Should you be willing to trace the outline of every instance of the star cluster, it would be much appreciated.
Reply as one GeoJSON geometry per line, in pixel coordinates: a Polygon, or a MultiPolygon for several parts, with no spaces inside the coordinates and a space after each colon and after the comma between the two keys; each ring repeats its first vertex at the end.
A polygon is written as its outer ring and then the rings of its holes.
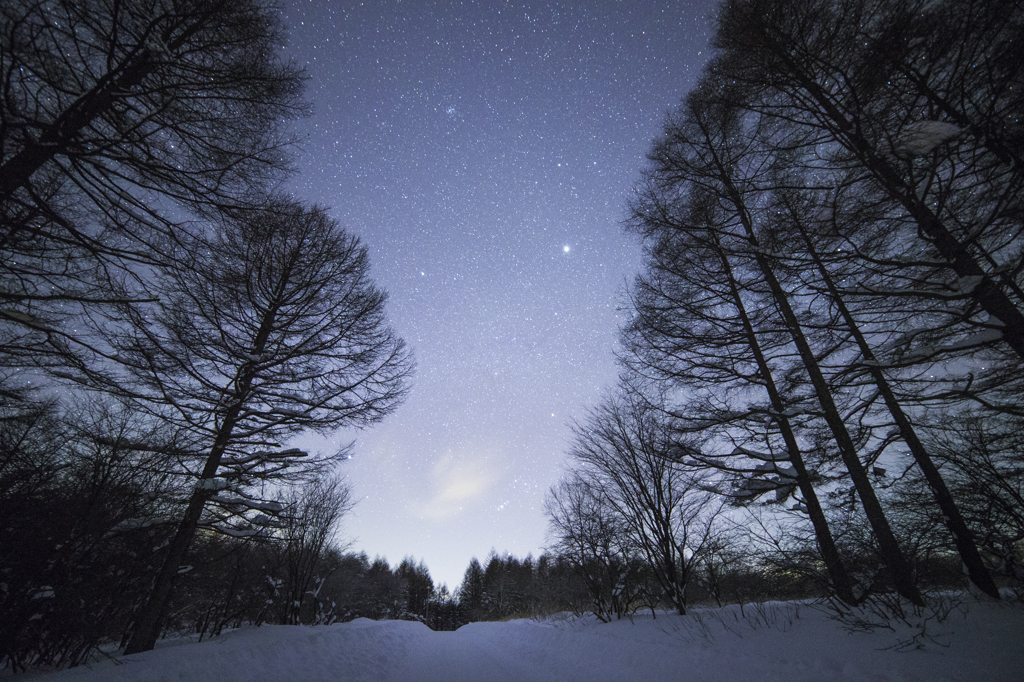
{"type": "Polygon", "coordinates": [[[616,380],[614,352],[621,290],[639,266],[640,247],[620,229],[629,192],[665,114],[692,85],[706,58],[714,7],[709,1],[469,2],[385,0],[359,3],[296,2],[283,10],[289,32],[288,55],[307,69],[312,114],[294,126],[302,142],[294,193],[325,206],[369,247],[375,281],[389,292],[389,322],[414,350],[418,368],[408,401],[382,424],[356,435],[355,457],[344,466],[359,503],[345,525],[354,548],[396,562],[406,555],[424,559],[436,580],[456,587],[472,555],[483,559],[490,550],[538,554],[544,545],[543,497],[558,478],[572,423],[616,380]]]}

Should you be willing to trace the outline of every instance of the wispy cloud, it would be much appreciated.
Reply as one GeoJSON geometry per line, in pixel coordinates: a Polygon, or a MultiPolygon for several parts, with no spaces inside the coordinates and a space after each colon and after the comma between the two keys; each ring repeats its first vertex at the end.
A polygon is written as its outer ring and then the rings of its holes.
{"type": "Polygon", "coordinates": [[[505,460],[493,445],[482,445],[474,443],[465,443],[450,449],[441,456],[430,470],[428,483],[429,497],[413,504],[415,514],[434,520],[448,520],[465,511],[476,508],[495,484],[501,479],[507,468],[505,460]]]}

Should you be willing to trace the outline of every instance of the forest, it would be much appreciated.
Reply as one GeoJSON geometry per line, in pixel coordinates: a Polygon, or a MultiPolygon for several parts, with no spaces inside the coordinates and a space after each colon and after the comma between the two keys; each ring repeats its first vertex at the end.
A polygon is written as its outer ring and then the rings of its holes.
{"type": "Polygon", "coordinates": [[[626,232],[643,245],[643,268],[623,294],[618,385],[574,424],[565,473],[546,497],[549,544],[538,558],[493,554],[469,562],[461,586],[435,585],[425,564],[408,556],[397,565],[349,551],[336,532],[356,497],[338,469],[352,447],[318,455],[289,446],[296,435],[372,426],[396,411],[413,385],[413,352],[386,321],[387,294],[369,276],[368,248],[325,209],[279,190],[298,154],[288,125],[307,111],[301,70],[280,56],[284,36],[277,8],[260,0],[99,2],[12,0],[0,8],[0,220],[0,662],[9,669],[79,666],[113,647],[126,653],[149,651],[164,636],[188,632],[201,638],[260,623],[321,625],[360,618],[418,620],[435,629],[567,611],[611,622],[640,612],[775,599],[818,599],[841,615],[865,608],[881,620],[928,611],[940,591],[1019,600],[1024,589],[1024,125],[1024,63],[1019,57],[1024,11],[1010,0],[740,0],[719,7],[711,61],[665,122],[626,202],[626,232]]]}

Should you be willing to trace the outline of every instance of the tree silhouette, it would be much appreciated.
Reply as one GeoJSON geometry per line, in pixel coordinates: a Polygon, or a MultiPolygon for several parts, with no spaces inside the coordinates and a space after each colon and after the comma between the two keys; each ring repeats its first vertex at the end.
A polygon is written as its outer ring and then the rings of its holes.
{"type": "Polygon", "coordinates": [[[146,291],[148,265],[165,263],[175,256],[178,239],[204,227],[186,222],[188,215],[210,217],[222,209],[259,202],[262,188],[289,167],[284,123],[302,112],[300,71],[277,58],[282,39],[277,10],[256,0],[97,2],[14,0],[0,8],[0,77],[4,94],[0,99],[0,351],[5,367],[43,362],[47,351],[58,354],[48,361],[62,365],[60,355],[89,342],[69,321],[80,311],[97,311],[115,303],[152,298],[146,291]]]}
{"type": "Polygon", "coordinates": [[[161,614],[192,535],[200,523],[232,535],[254,535],[281,507],[279,503],[262,501],[245,490],[254,483],[279,478],[293,478],[331,460],[311,460],[301,465],[307,453],[282,449],[283,439],[303,431],[331,432],[342,426],[358,426],[378,422],[402,401],[411,364],[403,342],[386,327],[384,313],[385,294],[369,281],[366,249],[319,208],[308,208],[290,201],[275,200],[259,210],[241,212],[218,224],[208,252],[186,243],[179,258],[190,267],[168,269],[153,284],[162,302],[147,308],[126,307],[135,324],[129,329],[115,329],[109,339],[126,373],[115,383],[100,386],[124,394],[139,409],[189,435],[189,449],[181,454],[198,480],[147,605],[141,612],[128,652],[148,650],[155,644],[161,614]]]}

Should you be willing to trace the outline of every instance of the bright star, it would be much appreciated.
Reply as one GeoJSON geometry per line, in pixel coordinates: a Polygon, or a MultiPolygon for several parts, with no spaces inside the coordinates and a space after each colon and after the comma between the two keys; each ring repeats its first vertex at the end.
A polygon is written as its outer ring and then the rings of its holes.
{"type": "Polygon", "coordinates": [[[563,248],[563,252],[565,253],[569,253],[570,251],[570,246],[568,245],[564,245],[563,248]]]}

